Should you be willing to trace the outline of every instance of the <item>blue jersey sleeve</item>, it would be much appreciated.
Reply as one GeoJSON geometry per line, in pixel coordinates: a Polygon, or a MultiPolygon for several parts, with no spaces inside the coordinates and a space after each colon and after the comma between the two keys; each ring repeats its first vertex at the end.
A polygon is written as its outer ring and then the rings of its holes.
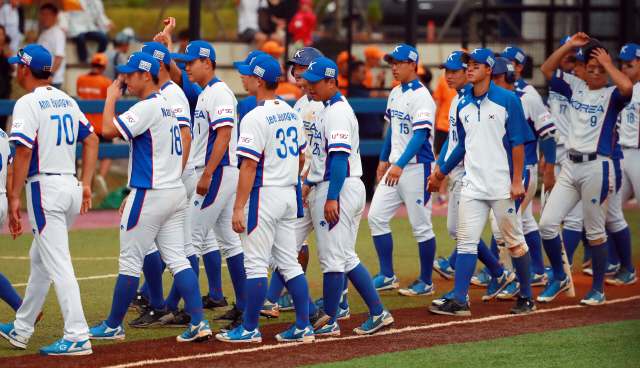
{"type": "Polygon", "coordinates": [[[186,72],[182,69],[182,76],[183,84],[182,88],[190,106],[189,105],[191,112],[195,111],[197,103],[198,98],[201,92],[202,92],[202,88],[198,85],[194,83],[189,82],[186,72]]]}
{"type": "Polygon", "coordinates": [[[388,162],[391,150],[391,146],[392,128],[390,124],[388,130],[385,140],[383,148],[380,157],[380,161],[387,162],[388,162]]]}
{"type": "Polygon", "coordinates": [[[449,136],[448,134],[447,137],[440,151],[440,154],[436,163],[437,166],[441,166],[444,164],[445,160],[446,153],[448,152],[449,136]]]}
{"type": "Polygon", "coordinates": [[[249,96],[243,100],[239,105],[238,107],[239,123],[241,123],[245,115],[251,111],[256,107],[257,107],[257,101],[255,97],[256,96],[249,96]]]}
{"type": "Polygon", "coordinates": [[[564,72],[559,70],[554,73],[554,75],[549,82],[550,91],[558,93],[570,100],[573,92],[569,83],[563,78],[564,72]]]}
{"type": "Polygon", "coordinates": [[[424,143],[428,136],[429,130],[427,129],[417,129],[413,131],[413,135],[403,153],[396,163],[396,165],[403,169],[406,165],[418,152],[424,143]]]}
{"type": "Polygon", "coordinates": [[[508,138],[514,148],[515,147],[526,143],[535,140],[535,138],[529,126],[525,117],[523,108],[520,99],[514,94],[509,96],[506,106],[507,112],[506,130],[508,138]]]}
{"type": "Polygon", "coordinates": [[[630,101],[632,96],[629,97],[629,98],[622,96],[618,88],[615,88],[611,96],[611,102],[616,109],[619,110],[623,110],[630,101]]]}
{"type": "Polygon", "coordinates": [[[458,144],[454,149],[446,162],[440,167],[440,172],[445,175],[449,174],[463,159],[466,152],[465,142],[466,138],[466,132],[462,123],[459,118],[459,109],[456,115],[456,130],[458,134],[458,144]]]}
{"type": "Polygon", "coordinates": [[[553,136],[548,137],[548,138],[541,140],[540,145],[542,148],[544,155],[546,164],[556,164],[556,144],[553,136]]]}
{"type": "Polygon", "coordinates": [[[349,153],[340,151],[336,151],[330,153],[332,159],[331,162],[331,177],[328,190],[327,196],[327,200],[337,200],[347,175],[349,153]]]}

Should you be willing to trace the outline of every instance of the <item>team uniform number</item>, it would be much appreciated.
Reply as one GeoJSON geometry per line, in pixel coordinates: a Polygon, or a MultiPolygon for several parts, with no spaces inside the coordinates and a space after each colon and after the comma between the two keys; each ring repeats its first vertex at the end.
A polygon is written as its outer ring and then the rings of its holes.
{"type": "Polygon", "coordinates": [[[56,146],[60,146],[62,142],[62,130],[64,130],[65,140],[66,144],[73,145],[75,141],[75,137],[73,127],[73,120],[70,114],[66,114],[62,116],[56,115],[52,115],[51,118],[52,121],[57,121],[58,125],[58,130],[56,146]]]}
{"type": "Polygon", "coordinates": [[[171,154],[173,155],[175,150],[175,154],[179,156],[182,155],[182,146],[181,135],[179,127],[177,125],[170,128],[171,140],[172,138],[171,147],[171,154]]]}
{"type": "Polygon", "coordinates": [[[299,150],[297,131],[296,127],[289,127],[286,132],[286,136],[284,129],[278,129],[276,133],[276,139],[280,140],[282,147],[277,149],[277,153],[279,157],[283,159],[287,157],[287,150],[294,156],[298,156],[299,150]],[[291,144],[287,145],[286,138],[290,138],[291,144]],[[295,149],[293,146],[295,143],[295,149]]]}

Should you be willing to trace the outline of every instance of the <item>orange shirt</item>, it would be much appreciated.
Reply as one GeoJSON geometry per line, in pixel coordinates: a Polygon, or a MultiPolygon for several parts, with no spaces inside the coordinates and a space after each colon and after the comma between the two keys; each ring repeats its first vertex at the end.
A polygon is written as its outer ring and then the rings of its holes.
{"type": "MultiPolygon", "coordinates": [[[[79,76],[77,80],[77,90],[78,96],[82,99],[106,99],[108,87],[113,83],[109,79],[99,74],[85,74],[79,76]]],[[[94,114],[86,114],[86,116],[92,126],[94,127],[96,134],[102,134],[102,113],[96,113],[94,114]]]]}
{"type": "Polygon", "coordinates": [[[373,84],[374,78],[370,68],[368,67],[366,67],[366,75],[365,80],[361,83],[365,86],[370,89],[373,88],[373,84]]]}
{"type": "Polygon", "coordinates": [[[287,82],[281,82],[276,90],[276,94],[285,100],[297,100],[302,97],[302,93],[299,87],[294,84],[287,82]]]}
{"type": "Polygon", "coordinates": [[[349,83],[348,79],[338,74],[337,80],[340,93],[341,92],[345,97],[347,94],[347,90],[349,83]]]}
{"type": "Polygon", "coordinates": [[[437,117],[436,118],[436,129],[443,131],[448,132],[450,123],[449,120],[449,112],[452,101],[457,94],[456,90],[449,87],[446,82],[444,75],[439,78],[437,87],[432,96],[434,100],[440,100],[441,102],[437,117]]]}

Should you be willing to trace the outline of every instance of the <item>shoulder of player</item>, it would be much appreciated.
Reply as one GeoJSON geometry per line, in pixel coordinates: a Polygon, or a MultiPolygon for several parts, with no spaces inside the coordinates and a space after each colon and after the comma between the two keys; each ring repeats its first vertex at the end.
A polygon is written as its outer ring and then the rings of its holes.
{"type": "Polygon", "coordinates": [[[497,86],[493,86],[490,90],[487,98],[492,102],[506,109],[508,105],[513,104],[521,105],[522,104],[519,97],[513,92],[503,88],[497,86]]]}
{"type": "Polygon", "coordinates": [[[435,103],[432,96],[429,92],[427,88],[420,84],[422,87],[413,90],[413,92],[411,96],[411,101],[415,103],[417,102],[421,105],[429,105],[433,104],[435,107],[435,103]]]}

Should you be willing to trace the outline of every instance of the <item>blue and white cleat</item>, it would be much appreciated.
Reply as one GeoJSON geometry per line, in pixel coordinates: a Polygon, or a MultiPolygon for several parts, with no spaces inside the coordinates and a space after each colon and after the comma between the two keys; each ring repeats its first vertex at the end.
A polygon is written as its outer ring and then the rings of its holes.
{"type": "Polygon", "coordinates": [[[315,342],[315,338],[313,329],[311,326],[307,326],[305,329],[301,330],[297,329],[294,324],[293,326],[284,332],[280,334],[276,335],[275,340],[281,342],[297,342],[310,343],[315,342]]]}
{"type": "Polygon", "coordinates": [[[220,333],[215,336],[217,340],[224,342],[233,343],[261,343],[262,341],[261,335],[259,327],[252,331],[246,331],[242,325],[233,330],[225,333],[220,333]]]}
{"type": "Polygon", "coordinates": [[[445,301],[451,299],[453,296],[453,291],[450,292],[444,295],[437,299],[435,299],[432,301],[432,305],[435,306],[439,306],[443,304],[444,304],[445,301]]]}
{"type": "Polygon", "coordinates": [[[520,283],[517,281],[513,281],[506,287],[496,295],[496,298],[502,300],[517,300],[520,289],[520,283]]]}
{"type": "Polygon", "coordinates": [[[190,324],[186,331],[175,339],[179,342],[201,342],[211,338],[212,334],[209,324],[205,319],[197,325],[190,324]]]}
{"type": "Polygon", "coordinates": [[[552,267],[549,266],[545,266],[545,272],[547,275],[548,281],[553,280],[553,271],[552,267]]]}
{"type": "Polygon", "coordinates": [[[569,289],[571,285],[570,284],[570,280],[568,275],[565,280],[560,281],[552,280],[548,283],[542,293],[537,297],[537,301],[542,303],[546,303],[552,301],[560,293],[569,289]]]}
{"type": "Polygon", "coordinates": [[[505,268],[501,277],[495,279],[491,279],[489,283],[487,292],[483,295],[482,300],[484,301],[488,301],[492,299],[501,291],[511,283],[516,277],[515,273],[505,268]]]}
{"type": "Polygon", "coordinates": [[[320,298],[314,302],[317,308],[324,308],[323,298],[320,298]]]}
{"type": "Polygon", "coordinates": [[[604,293],[602,293],[594,289],[591,289],[587,295],[580,303],[580,305],[586,305],[591,306],[603,304],[606,302],[604,293]]]}
{"type": "Polygon", "coordinates": [[[21,336],[17,334],[14,328],[14,323],[13,322],[6,324],[0,324],[0,335],[8,341],[12,345],[16,348],[21,350],[25,350],[27,346],[29,339],[21,336]]]}
{"type": "Polygon", "coordinates": [[[433,285],[434,284],[428,285],[423,281],[419,279],[413,282],[412,284],[405,288],[398,291],[398,294],[404,296],[425,296],[434,295],[435,291],[433,285]]]}
{"type": "Polygon", "coordinates": [[[124,340],[125,336],[122,323],[116,328],[111,328],[106,325],[106,320],[101,322],[100,322],[89,328],[89,332],[88,332],[90,340],[124,340]]]}
{"type": "Polygon", "coordinates": [[[439,256],[437,260],[434,260],[434,264],[433,269],[444,278],[448,280],[453,280],[455,277],[455,270],[452,269],[449,260],[443,257],[444,256],[439,256]]]}
{"type": "Polygon", "coordinates": [[[613,276],[605,281],[607,284],[612,285],[620,286],[625,285],[631,285],[636,283],[638,278],[637,277],[636,270],[632,273],[628,271],[624,268],[620,268],[613,276]]]}
{"type": "Polygon", "coordinates": [[[399,288],[399,282],[395,274],[392,278],[384,276],[386,275],[378,274],[373,277],[373,282],[375,287],[377,291],[391,290],[399,288]]]}
{"type": "Polygon", "coordinates": [[[535,272],[531,272],[531,287],[535,287],[540,286],[544,287],[548,281],[549,279],[546,273],[538,274],[533,273],[535,272]]]}
{"type": "Polygon", "coordinates": [[[39,350],[40,354],[45,355],[92,355],[92,350],[90,340],[86,340],[81,342],[71,342],[64,339],[57,340],[57,342],[50,346],[44,347],[39,350]]]}
{"type": "Polygon", "coordinates": [[[285,311],[294,310],[294,306],[292,298],[288,290],[285,290],[281,295],[277,303],[279,307],[279,311],[285,311]]]}
{"type": "Polygon", "coordinates": [[[471,280],[471,284],[482,287],[488,287],[490,280],[491,280],[491,276],[482,269],[479,273],[473,276],[471,280]]]}
{"type": "Polygon", "coordinates": [[[321,337],[328,336],[340,336],[340,329],[337,322],[332,323],[334,324],[327,324],[323,327],[315,332],[315,336],[318,337],[323,336],[321,337]]]}
{"type": "Polygon", "coordinates": [[[346,309],[339,308],[338,313],[336,319],[339,321],[349,320],[350,318],[350,309],[348,305],[346,309]]]}
{"type": "MultiPolygon", "coordinates": [[[[616,274],[620,267],[620,264],[613,264],[607,263],[605,275],[608,276],[612,276],[616,274]]],[[[590,266],[589,268],[585,268],[583,269],[583,273],[590,276],[593,276],[593,270],[590,266]]]]}
{"type": "Polygon", "coordinates": [[[266,299],[261,309],[260,315],[269,318],[278,318],[279,314],[279,306],[277,302],[272,304],[267,300],[266,299]]]}
{"type": "Polygon", "coordinates": [[[394,320],[390,313],[386,310],[383,310],[383,313],[377,316],[369,316],[369,319],[360,327],[354,329],[354,334],[359,335],[370,335],[384,328],[394,324],[394,320]]]}

